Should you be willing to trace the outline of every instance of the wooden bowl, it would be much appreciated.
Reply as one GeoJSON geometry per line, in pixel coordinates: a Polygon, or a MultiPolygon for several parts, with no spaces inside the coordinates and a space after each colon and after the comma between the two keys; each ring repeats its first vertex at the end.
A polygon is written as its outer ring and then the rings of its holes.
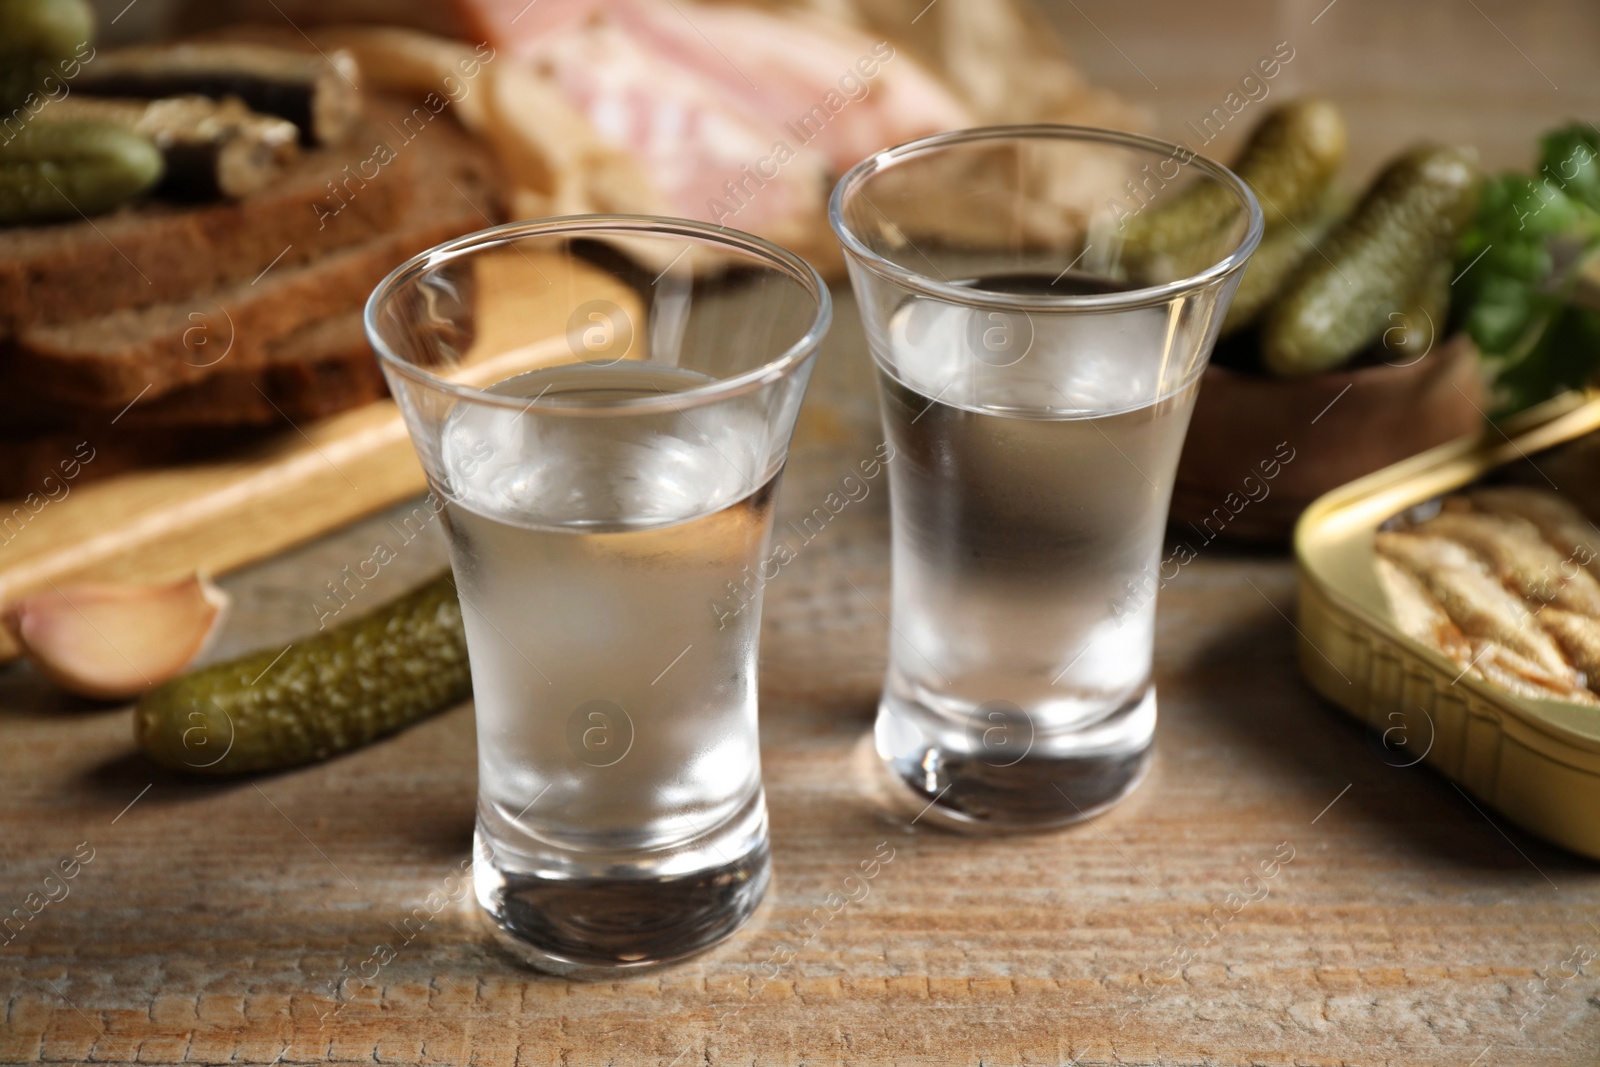
{"type": "Polygon", "coordinates": [[[1418,361],[1404,366],[1379,365],[1288,380],[1244,373],[1213,363],[1206,370],[1179,466],[1171,513],[1177,535],[1188,541],[1286,542],[1301,511],[1325,492],[1412,455],[1483,428],[1487,404],[1477,351],[1465,335],[1457,335],[1418,361]]]}

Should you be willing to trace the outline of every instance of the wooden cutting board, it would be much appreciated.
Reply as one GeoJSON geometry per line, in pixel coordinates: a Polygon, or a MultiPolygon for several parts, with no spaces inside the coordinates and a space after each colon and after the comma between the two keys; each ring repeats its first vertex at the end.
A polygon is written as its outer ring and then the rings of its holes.
{"type": "MultiPolygon", "coordinates": [[[[222,574],[319,536],[428,488],[396,404],[386,400],[319,421],[288,427],[278,436],[237,453],[199,462],[133,471],[73,488],[57,501],[0,501],[0,517],[12,517],[0,544],[0,605],[39,590],[85,582],[154,583],[173,581],[199,570],[222,574]]],[[[572,258],[510,248],[481,259],[476,274],[478,298],[475,344],[454,378],[480,386],[532,368],[572,360],[567,334],[570,309],[588,300],[608,300],[642,322],[639,294],[610,275],[572,258]]],[[[0,631],[0,660],[18,653],[10,638],[0,631]]]]}

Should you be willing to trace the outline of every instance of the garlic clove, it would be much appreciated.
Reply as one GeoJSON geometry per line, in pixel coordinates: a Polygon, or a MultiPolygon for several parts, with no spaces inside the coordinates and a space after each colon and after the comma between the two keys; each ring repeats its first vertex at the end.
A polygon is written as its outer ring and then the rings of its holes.
{"type": "Polygon", "coordinates": [[[60,687],[76,695],[103,700],[127,700],[179,674],[198,657],[221,626],[231,599],[202,573],[168,586],[148,586],[93,584],[58,587],[29,596],[7,606],[0,620],[37,670],[60,687]]]}

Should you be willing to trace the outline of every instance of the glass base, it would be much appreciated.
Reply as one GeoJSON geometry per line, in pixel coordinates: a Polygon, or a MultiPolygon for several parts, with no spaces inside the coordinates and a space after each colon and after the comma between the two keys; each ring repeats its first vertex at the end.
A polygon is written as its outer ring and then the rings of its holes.
{"type": "Polygon", "coordinates": [[[764,801],[759,790],[740,815],[716,830],[662,853],[627,857],[547,853],[537,862],[491,842],[480,821],[475,840],[474,880],[478,901],[495,927],[497,943],[516,958],[540,970],[568,976],[600,977],[673,963],[709,949],[737,931],[759,906],[771,876],[764,801]],[[694,860],[711,861],[705,866],[694,867],[694,860]]]}
{"type": "Polygon", "coordinates": [[[976,731],[970,723],[952,723],[947,717],[886,692],[880,704],[874,735],[877,754],[909,804],[916,805],[916,820],[970,833],[1029,832],[1067,826],[1107,810],[1136,789],[1148,768],[1156,718],[1155,690],[1152,683],[1102,719],[1064,731],[1035,734],[1028,723],[1007,723],[976,731]]]}

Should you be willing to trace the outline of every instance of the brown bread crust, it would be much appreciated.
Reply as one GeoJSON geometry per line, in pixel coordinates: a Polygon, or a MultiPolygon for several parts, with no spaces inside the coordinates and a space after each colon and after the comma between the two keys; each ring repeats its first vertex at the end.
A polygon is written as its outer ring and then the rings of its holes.
{"type": "Polygon", "coordinates": [[[134,427],[257,426],[286,428],[377,400],[388,395],[382,372],[366,338],[360,312],[350,312],[304,328],[270,347],[266,363],[258,368],[227,368],[197,383],[179,388],[149,404],[137,403],[119,421],[134,427]]]}
{"type": "Polygon", "coordinates": [[[347,180],[346,168],[369,158],[378,142],[396,139],[388,120],[408,110],[390,102],[377,107],[346,147],[308,153],[283,179],[242,200],[192,206],[147,202],[89,220],[41,226],[0,228],[0,337],[10,337],[30,327],[76,321],[119,310],[152,306],[252,278],[282,253],[276,267],[295,267],[338,249],[366,241],[395,227],[414,200],[410,171],[424,163],[417,153],[402,152],[385,170],[393,180],[371,182],[332,216],[325,206],[339,204],[329,186],[347,180]]]}
{"type": "Polygon", "coordinates": [[[42,402],[57,406],[113,411],[136,400],[147,401],[221,373],[252,372],[273,361],[273,347],[287,337],[322,320],[360,309],[372,288],[402,260],[440,241],[489,225],[497,216],[495,184],[486,156],[461,135],[440,126],[397,154],[395,163],[414,157],[416,174],[383,172],[350,200],[343,212],[355,210],[368,195],[395,184],[412,186],[415,197],[409,211],[390,233],[331,253],[299,267],[254,268],[257,276],[196,297],[23,331],[11,344],[9,378],[42,402]]]}

